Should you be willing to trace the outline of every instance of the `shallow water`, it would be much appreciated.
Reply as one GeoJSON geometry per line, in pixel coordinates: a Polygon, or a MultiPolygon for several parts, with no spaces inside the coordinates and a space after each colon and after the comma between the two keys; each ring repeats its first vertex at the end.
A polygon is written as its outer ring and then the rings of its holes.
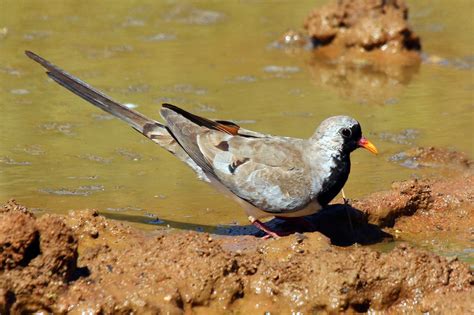
{"type": "Polygon", "coordinates": [[[137,106],[137,110],[158,119],[161,102],[169,102],[210,118],[232,119],[247,128],[269,133],[307,138],[325,117],[340,114],[352,115],[361,122],[364,132],[379,148],[379,157],[360,150],[353,154],[353,169],[345,191],[352,198],[389,188],[391,182],[435,171],[410,169],[389,160],[391,156],[414,145],[452,148],[474,156],[473,130],[474,114],[473,88],[474,44],[470,32],[474,27],[468,0],[452,5],[445,1],[416,1],[411,3],[411,22],[422,39],[425,62],[418,68],[392,76],[364,72],[347,74],[347,79],[339,77],[332,69],[313,65],[310,52],[287,53],[271,44],[288,28],[298,29],[309,10],[323,0],[270,2],[260,1],[141,1],[101,2],[99,6],[80,2],[4,1],[0,15],[0,107],[3,119],[0,128],[0,200],[5,201],[12,197],[39,212],[64,213],[71,208],[94,208],[112,217],[134,222],[143,228],[157,228],[153,223],[180,221],[188,228],[247,222],[239,206],[196,178],[193,172],[176,159],[122,123],[88,104],[47,79],[40,67],[23,55],[25,49],[34,51],[107,93],[117,100],[137,106]]]}

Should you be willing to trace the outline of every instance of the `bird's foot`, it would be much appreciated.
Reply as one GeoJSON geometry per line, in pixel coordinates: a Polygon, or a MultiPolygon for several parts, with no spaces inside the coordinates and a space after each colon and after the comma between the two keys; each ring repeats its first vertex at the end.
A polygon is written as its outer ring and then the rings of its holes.
{"type": "Polygon", "coordinates": [[[264,239],[273,238],[277,239],[283,236],[289,235],[287,234],[279,233],[273,230],[260,221],[255,219],[251,220],[251,223],[260,230],[268,234],[261,238],[264,239]]]}
{"type": "Polygon", "coordinates": [[[347,198],[345,194],[343,189],[341,189],[341,191],[344,203],[344,206],[346,210],[346,213],[348,217],[349,227],[351,234],[354,234],[354,229],[353,227],[351,215],[349,211],[349,207],[351,207],[351,200],[347,198]]]}
{"type": "Polygon", "coordinates": [[[344,190],[345,189],[341,189],[341,192],[344,204],[345,205],[351,206],[352,200],[346,197],[344,190]]]}

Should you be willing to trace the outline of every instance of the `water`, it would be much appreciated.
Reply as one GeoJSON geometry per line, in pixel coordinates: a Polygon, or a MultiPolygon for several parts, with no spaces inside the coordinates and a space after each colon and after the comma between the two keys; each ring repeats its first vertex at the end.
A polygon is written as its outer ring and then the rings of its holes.
{"type": "Polygon", "coordinates": [[[473,155],[473,88],[474,42],[469,31],[474,29],[469,0],[457,1],[455,5],[442,1],[419,1],[411,3],[411,22],[422,39],[426,61],[418,68],[391,76],[369,73],[348,73],[341,78],[334,69],[323,67],[312,59],[309,51],[289,54],[270,45],[288,28],[298,29],[309,10],[322,1],[181,1],[106,1],[95,4],[73,1],[49,2],[4,0],[0,14],[0,107],[2,114],[0,133],[0,201],[12,198],[40,212],[66,213],[69,209],[94,208],[112,217],[132,222],[145,229],[156,229],[157,219],[181,222],[190,229],[198,225],[213,226],[232,223],[246,223],[245,215],[239,206],[196,178],[193,172],[172,156],[129,128],[46,79],[42,69],[24,56],[23,51],[29,49],[43,56],[121,101],[152,117],[159,118],[160,103],[169,102],[209,118],[233,119],[244,127],[268,133],[308,138],[322,119],[332,115],[345,114],[355,117],[361,122],[364,132],[379,148],[380,155],[376,157],[361,149],[353,154],[353,172],[344,190],[352,198],[389,188],[391,182],[432,171],[408,169],[389,160],[391,156],[414,145],[452,148],[473,155]]]}

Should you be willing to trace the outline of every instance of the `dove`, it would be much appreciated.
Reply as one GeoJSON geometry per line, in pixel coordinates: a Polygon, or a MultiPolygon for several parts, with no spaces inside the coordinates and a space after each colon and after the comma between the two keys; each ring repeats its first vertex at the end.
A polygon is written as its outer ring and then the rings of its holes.
{"type": "Polygon", "coordinates": [[[174,155],[194,170],[199,178],[209,183],[220,191],[231,197],[242,206],[250,222],[271,237],[277,238],[281,236],[261,221],[270,217],[296,218],[314,214],[326,206],[341,191],[349,176],[351,166],[349,154],[358,148],[364,148],[377,155],[377,148],[362,135],[361,127],[358,121],[348,116],[335,116],[325,119],[308,139],[271,135],[245,129],[231,121],[213,120],[198,116],[171,104],[163,104],[160,113],[164,121],[163,123],[150,118],[113,100],[108,96],[36,54],[26,50],[27,56],[45,68],[48,76],[60,85],[99,108],[126,122],[133,128],[174,155]]]}

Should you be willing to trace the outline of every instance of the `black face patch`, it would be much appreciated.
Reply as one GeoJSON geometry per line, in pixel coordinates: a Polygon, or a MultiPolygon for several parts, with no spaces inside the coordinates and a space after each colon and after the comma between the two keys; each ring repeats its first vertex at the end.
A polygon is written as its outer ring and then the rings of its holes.
{"type": "Polygon", "coordinates": [[[362,137],[362,133],[361,128],[359,124],[355,124],[349,128],[343,128],[339,131],[344,140],[343,150],[345,151],[341,153],[349,153],[353,151],[358,148],[358,142],[361,138],[362,137]]]}
{"type": "Polygon", "coordinates": [[[355,124],[357,125],[353,125],[351,129],[352,130],[352,134],[351,138],[356,141],[359,141],[362,136],[362,133],[361,128],[359,124],[355,124]]]}
{"type": "Polygon", "coordinates": [[[217,146],[216,144],[216,148],[217,148],[223,151],[229,151],[229,145],[227,141],[221,141],[217,146]]]}

